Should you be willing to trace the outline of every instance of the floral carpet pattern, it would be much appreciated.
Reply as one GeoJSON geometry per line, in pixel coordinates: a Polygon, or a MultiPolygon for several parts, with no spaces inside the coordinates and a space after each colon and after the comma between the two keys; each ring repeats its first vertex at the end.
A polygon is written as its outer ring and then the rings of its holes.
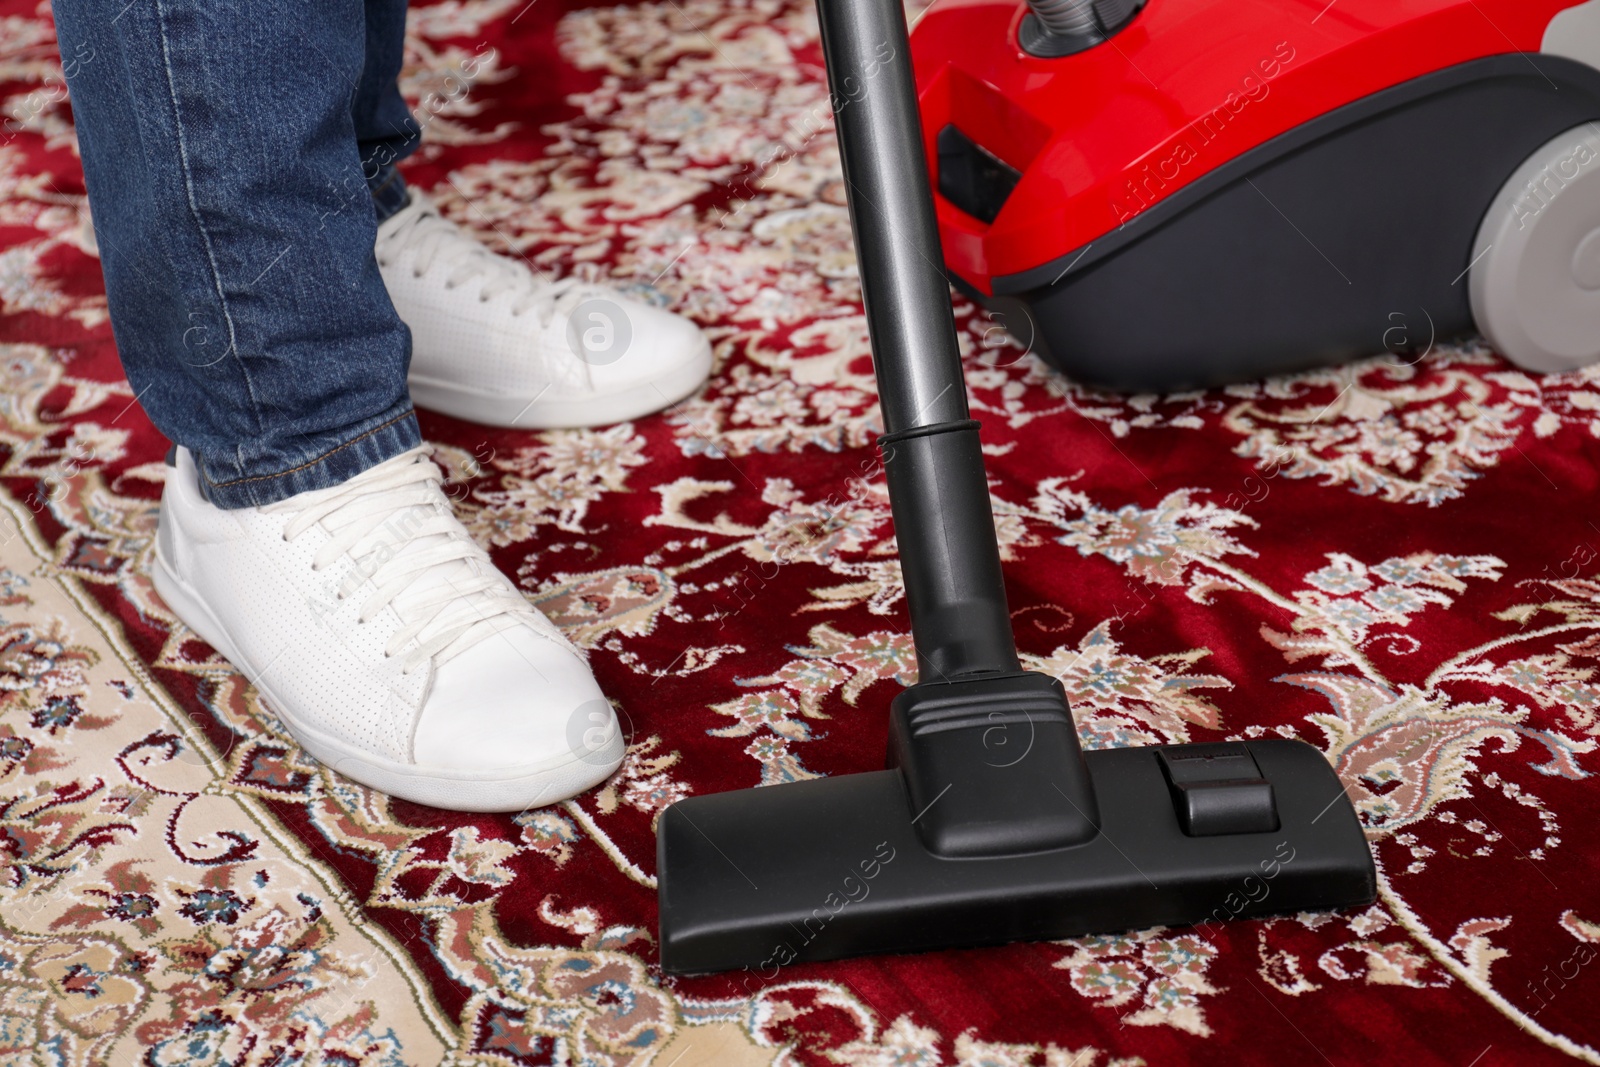
{"type": "Polygon", "coordinates": [[[958,299],[972,405],[983,426],[1013,614],[1028,664],[1062,678],[1089,746],[1285,735],[1322,748],[1359,809],[1379,865],[1380,900],[1364,911],[1026,945],[683,979],[662,976],[655,945],[653,820],[678,797],[878,767],[890,695],[916,675],[875,437],[879,415],[809,0],[681,0],[586,7],[571,0],[448,0],[414,7],[404,80],[428,140],[406,172],[454,220],[539,268],[603,278],[692,315],[713,338],[718,364],[709,388],[666,414],[590,432],[502,433],[424,414],[462,516],[507,572],[590,654],[629,731],[629,756],[616,777],[575,801],[514,816],[452,815],[391,800],[326,773],[296,748],[241,677],[166,611],[147,578],[165,448],[119,375],[49,9],[25,0],[0,13],[0,923],[0,1062],[22,1064],[835,1064],[859,1067],[1130,1067],[1137,1064],[1600,1064],[1600,675],[1600,372],[1534,379],[1472,343],[1209,392],[1115,398],[1063,382],[958,299]]]}

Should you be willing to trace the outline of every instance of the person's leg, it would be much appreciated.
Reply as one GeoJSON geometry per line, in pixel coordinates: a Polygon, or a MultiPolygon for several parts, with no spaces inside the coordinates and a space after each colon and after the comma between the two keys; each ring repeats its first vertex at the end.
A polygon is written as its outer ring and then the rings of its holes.
{"type": "Polygon", "coordinates": [[[376,262],[377,221],[354,128],[367,32],[363,0],[294,4],[268,0],[56,0],[59,37],[76,70],[69,82],[117,343],[131,383],[152,420],[177,443],[164,488],[149,577],[167,610],[244,673],[304,750],[349,778],[419,803],[473,810],[514,810],[562,800],[612,774],[624,755],[614,715],[581,656],[500,571],[455,517],[420,438],[406,388],[409,335],[390,301],[376,262]]]}
{"type": "Polygon", "coordinates": [[[156,427],[194,455],[207,498],[225,509],[264,504],[341,482],[420,443],[405,380],[410,340],[387,295],[373,253],[377,225],[363,177],[353,117],[367,44],[362,0],[302,4],[265,0],[54,0],[61,50],[78,58],[69,87],[118,349],[131,385],[156,427]]]}
{"type": "Polygon", "coordinates": [[[397,80],[402,67],[407,6],[406,0],[365,0],[366,37],[365,57],[352,108],[352,117],[362,165],[362,173],[371,193],[380,223],[405,207],[408,201],[405,183],[396,169],[399,162],[411,154],[420,144],[421,130],[399,90],[397,80]]]}

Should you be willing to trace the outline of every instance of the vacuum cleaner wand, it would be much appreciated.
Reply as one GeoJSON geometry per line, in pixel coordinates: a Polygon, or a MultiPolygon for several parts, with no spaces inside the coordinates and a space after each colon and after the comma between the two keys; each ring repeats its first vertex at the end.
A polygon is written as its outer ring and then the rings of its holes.
{"type": "Polygon", "coordinates": [[[948,282],[942,263],[903,17],[898,7],[881,3],[822,3],[818,5],[819,22],[860,274],[872,281],[863,294],[886,432],[892,435],[919,427],[967,420],[968,411],[948,282]]]}
{"type": "Polygon", "coordinates": [[[1322,754],[1301,742],[1278,740],[1082,752],[1060,682],[1020,668],[1007,609],[977,423],[969,419],[953,316],[937,238],[901,0],[817,0],[886,433],[880,439],[921,678],[891,703],[887,770],[686,799],[664,810],[657,828],[661,963],[670,972],[776,968],[786,963],[888,951],[913,951],[1370,903],[1375,896],[1374,866],[1354,810],[1322,754]]]}
{"type": "Polygon", "coordinates": [[[949,681],[973,673],[1018,670],[982,460],[977,447],[977,424],[970,421],[947,276],[943,269],[901,9],[889,3],[819,3],[820,28],[828,73],[885,431],[881,441],[922,676],[949,681]],[[932,439],[953,435],[943,448],[932,439]]]}
{"type": "Polygon", "coordinates": [[[923,840],[936,853],[948,856],[996,855],[1076,845],[1096,834],[1096,805],[1065,698],[1054,679],[1021,672],[1012,635],[977,423],[969,419],[949,289],[942,265],[902,8],[896,0],[819,1],[820,26],[884,421],[882,451],[921,681],[894,703],[890,761],[902,769],[923,840]],[[1040,806],[1040,788],[1055,798],[1040,806]]]}

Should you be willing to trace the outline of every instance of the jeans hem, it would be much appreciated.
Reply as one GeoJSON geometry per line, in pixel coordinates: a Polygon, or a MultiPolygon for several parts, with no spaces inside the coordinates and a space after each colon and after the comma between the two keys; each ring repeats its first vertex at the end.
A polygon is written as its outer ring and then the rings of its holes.
{"type": "Polygon", "coordinates": [[[405,181],[398,171],[392,165],[379,173],[369,185],[371,195],[377,220],[380,225],[409,205],[411,199],[405,181]]]}
{"type": "Polygon", "coordinates": [[[232,462],[212,463],[203,456],[196,457],[202,494],[217,507],[227,509],[262,506],[284,500],[301,493],[334,487],[385,461],[420,445],[422,440],[414,411],[408,400],[402,408],[371,419],[365,427],[358,426],[353,436],[330,445],[314,458],[280,471],[219,481],[214,480],[207,471],[218,466],[233,467],[232,462]]]}

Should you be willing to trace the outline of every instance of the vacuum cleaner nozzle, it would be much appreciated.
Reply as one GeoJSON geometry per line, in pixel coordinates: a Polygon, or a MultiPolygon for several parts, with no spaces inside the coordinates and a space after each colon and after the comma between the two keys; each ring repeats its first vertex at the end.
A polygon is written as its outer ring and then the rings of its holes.
{"type": "MultiPolygon", "coordinates": [[[[1083,844],[1047,851],[967,859],[947,858],[930,851],[918,831],[923,820],[958,795],[956,786],[924,813],[912,807],[902,775],[895,769],[687,799],[664,811],[658,830],[662,966],[674,974],[745,969],[771,978],[782,965],[865,954],[1058,938],[1160,925],[1213,924],[1234,919],[1362,905],[1376,898],[1374,869],[1365,837],[1338,779],[1319,751],[1301,741],[1277,740],[1088,751],[1084,760],[1102,824],[1083,844]],[[1186,799],[1197,783],[1184,768],[1218,776],[1197,791],[1225,803],[1190,805],[1186,799]],[[1235,831],[1240,815],[1274,827],[1235,831]]],[[[1018,801],[1074,816],[1075,803],[1048,785],[1018,801]]]]}

